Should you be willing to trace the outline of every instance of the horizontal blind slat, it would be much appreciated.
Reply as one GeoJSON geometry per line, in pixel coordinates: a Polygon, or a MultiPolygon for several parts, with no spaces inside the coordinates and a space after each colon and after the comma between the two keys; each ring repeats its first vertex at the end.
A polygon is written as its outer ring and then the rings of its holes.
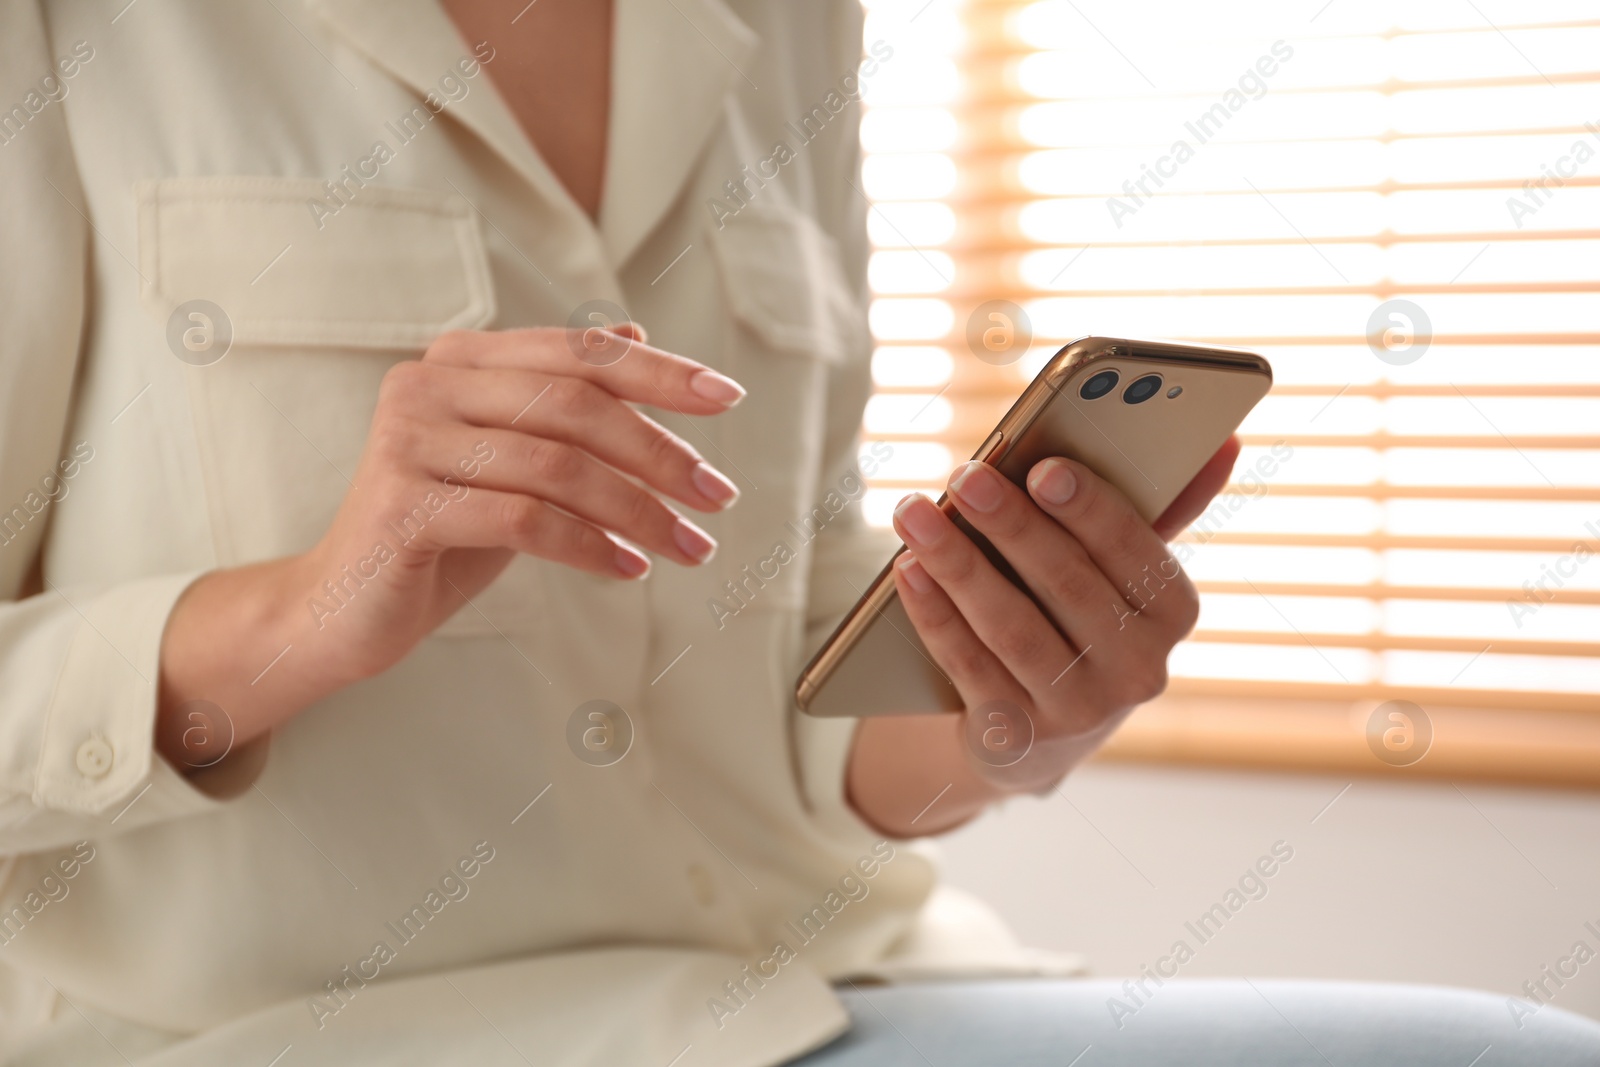
{"type": "MultiPolygon", "coordinates": [[[[1564,177],[1559,193],[1580,210],[1552,208],[1531,226],[1488,209],[1528,191],[1543,156],[1517,154],[1591,135],[1593,115],[1547,107],[1499,114],[1482,102],[1514,100],[1523,90],[1551,88],[1581,101],[1600,80],[1600,67],[1551,70],[1404,68],[1405,50],[1384,45],[1390,76],[1314,72],[1271,89],[1276,115],[1368,94],[1410,117],[1323,128],[1316,123],[1226,128],[1232,150],[1321,158],[1346,146],[1381,169],[1273,167],[1259,182],[1220,174],[1140,199],[1183,218],[1166,234],[1155,207],[1126,233],[1074,236],[1117,188],[1096,188],[1121,174],[1072,169],[1078,160],[1164,148],[1193,105],[1215,103],[1225,87],[1163,78],[1161,88],[1076,98],[1024,92],[1018,73],[1061,55],[1018,38],[1020,0],[964,0],[955,6],[965,39],[954,53],[961,85],[929,105],[954,132],[936,147],[870,151],[867,189],[893,224],[873,231],[891,257],[873,264],[879,311],[897,311],[906,334],[880,330],[882,408],[869,409],[868,435],[900,449],[870,482],[869,508],[906,490],[941,490],[940,458],[970,455],[1052,349],[1096,328],[1096,314],[1136,321],[1140,308],[1158,309],[1178,340],[1290,353],[1268,406],[1241,439],[1248,450],[1286,444],[1319,457],[1261,488],[1231,483],[1225,493],[1274,499],[1255,519],[1179,537],[1194,552],[1365,553],[1392,562],[1396,554],[1488,553],[1536,560],[1600,555],[1600,531],[1561,528],[1556,518],[1592,500],[1600,525],[1600,479],[1583,474],[1585,452],[1600,462],[1600,417],[1591,431],[1566,403],[1600,400],[1600,374],[1569,381],[1557,374],[1587,349],[1600,361],[1600,315],[1585,317],[1583,300],[1600,295],[1600,272],[1586,261],[1600,231],[1584,213],[1600,186],[1600,167],[1564,177]],[[1426,361],[1415,371],[1377,366],[1358,316],[1337,310],[1405,298],[1426,306],[1442,294],[1465,301],[1470,317],[1439,316],[1426,361]],[[964,324],[979,304],[996,299],[1040,307],[1028,360],[1001,368],[980,363],[967,348],[964,324]],[[1152,261],[1159,276],[1126,258],[1051,278],[1057,266],[1086,251],[1208,249],[1203,271],[1178,255],[1152,261]],[[924,157],[951,171],[954,183],[940,194],[892,187],[893,167],[915,172],[924,157]],[[1310,518],[1345,500],[1371,513],[1374,530],[1317,529],[1310,518]],[[1077,132],[1061,125],[1103,104],[1149,125],[1077,132]],[[1355,267],[1344,281],[1299,269],[1292,251],[1310,246],[1355,267]],[[1474,505],[1500,516],[1522,507],[1518,522],[1444,529],[1436,519],[1474,505]],[[1296,219],[1281,234],[1251,218],[1247,203],[1280,198],[1296,219]],[[1451,400],[1511,416],[1516,424],[1479,426],[1442,414],[1451,400]],[[932,237],[917,229],[915,212],[935,203],[954,216],[932,237]],[[1466,168],[1415,167],[1419,152],[1479,157],[1466,168]],[[1188,304],[1216,299],[1202,332],[1181,333],[1188,304]],[[1362,464],[1341,476],[1333,449],[1353,450],[1362,464]],[[1445,251],[1490,268],[1457,274],[1445,251]],[[1536,380],[1518,380],[1514,369],[1542,359],[1536,380]],[[1517,315],[1535,299],[1551,318],[1517,315]],[[1440,119],[1452,98],[1473,109],[1440,119]],[[1252,331],[1250,307],[1274,310],[1252,331]],[[1460,477],[1465,464],[1487,465],[1479,478],[1460,477]],[[1505,359],[1490,366],[1482,353],[1504,349],[1505,359]],[[931,373],[914,373],[925,353],[931,373]]],[[[1427,623],[1429,605],[1461,615],[1529,599],[1514,570],[1483,577],[1418,572],[1340,581],[1314,569],[1248,581],[1224,567],[1195,583],[1214,606],[1193,638],[1201,647],[1288,656],[1311,645],[1388,665],[1350,684],[1174,675],[1177,696],[1440,703],[1600,717],[1600,699],[1529,669],[1513,676],[1484,673],[1482,684],[1408,685],[1393,664],[1516,657],[1554,669],[1600,659],[1600,641],[1560,626],[1493,640],[1427,623]],[[1345,615],[1303,633],[1261,629],[1244,609],[1255,596],[1320,600],[1345,615]],[[1377,613],[1373,632],[1337,632],[1363,604],[1377,613]]],[[[1551,28],[1600,30],[1600,20],[1536,21],[1525,24],[1315,35],[1318,39],[1453,40],[1551,28]]],[[[1600,607],[1600,590],[1585,582],[1540,589],[1541,624],[1600,607]]],[[[883,118],[915,121],[917,101],[902,91],[883,118]]],[[[1069,59],[1102,45],[1087,31],[1069,59]]],[[[1070,80],[1047,78],[1049,94],[1070,89],[1070,80]]],[[[1226,31],[1226,14],[1215,15],[1204,31],[1226,31]]]]}

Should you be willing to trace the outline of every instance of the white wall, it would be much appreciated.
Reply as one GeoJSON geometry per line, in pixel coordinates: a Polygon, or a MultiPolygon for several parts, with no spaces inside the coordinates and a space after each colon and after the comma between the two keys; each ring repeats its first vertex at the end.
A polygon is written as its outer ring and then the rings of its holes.
{"type": "MultiPolygon", "coordinates": [[[[948,880],[992,902],[1027,944],[1085,952],[1096,975],[1126,975],[1166,954],[1179,937],[1196,950],[1183,976],[1295,976],[1404,981],[1469,986],[1512,994],[1583,942],[1599,953],[1600,909],[1600,793],[1336,778],[1097,764],[1073,774],[1057,796],[1023,798],[948,837],[942,844],[948,880]],[[1293,857],[1268,880],[1266,896],[1245,905],[1204,945],[1184,927],[1218,900],[1279,839],[1294,847],[1293,857]],[[1349,783],[1351,787],[1326,811],[1321,810],[1349,783]]],[[[1597,957],[1555,993],[1554,1004],[1600,1018],[1600,963],[1597,957]]]]}

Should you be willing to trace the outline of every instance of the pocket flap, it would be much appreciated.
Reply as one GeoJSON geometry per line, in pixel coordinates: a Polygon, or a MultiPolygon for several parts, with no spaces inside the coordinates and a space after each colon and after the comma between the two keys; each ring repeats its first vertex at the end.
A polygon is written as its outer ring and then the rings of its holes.
{"type": "Polygon", "coordinates": [[[723,275],[732,314],[773,347],[833,363],[843,360],[854,342],[867,343],[859,322],[859,307],[844,284],[836,243],[806,215],[745,210],[713,232],[712,244],[723,275]]]}
{"type": "Polygon", "coordinates": [[[164,319],[182,302],[203,298],[221,307],[231,322],[235,343],[382,348],[421,348],[448,329],[481,327],[493,318],[495,308],[486,252],[471,205],[455,194],[368,185],[346,194],[343,203],[330,197],[327,184],[312,178],[209,177],[150,180],[137,185],[141,298],[152,314],[164,319]]]}

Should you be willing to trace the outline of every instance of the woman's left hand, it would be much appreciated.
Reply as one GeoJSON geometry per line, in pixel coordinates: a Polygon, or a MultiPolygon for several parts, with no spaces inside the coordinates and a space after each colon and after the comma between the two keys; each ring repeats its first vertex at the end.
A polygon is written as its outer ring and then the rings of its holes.
{"type": "MultiPolygon", "coordinates": [[[[959,731],[970,771],[995,793],[1047,789],[1103,742],[1134,708],[1165,689],[1167,654],[1194,626],[1199,608],[1196,591],[1165,543],[1199,514],[1225,483],[1240,449],[1236,437],[1224,445],[1155,525],[1144,520],[1123,494],[1074,460],[1047,458],[1030,470],[1025,491],[985,464],[969,462],[954,473],[949,484],[950,501],[1016,571],[1033,596],[1019,589],[941,509],[921,494],[907,497],[895,511],[894,527],[908,546],[894,568],[898,593],[929,654],[958,690],[966,708],[959,731]]],[[[879,726],[894,720],[866,720],[858,733],[856,756],[870,752],[891,733],[934,729],[921,717],[922,726],[879,726]]],[[[851,797],[860,809],[865,795],[882,794],[883,784],[864,781],[865,768],[851,766],[851,797]]],[[[948,758],[924,761],[944,765],[953,782],[956,776],[948,758]]],[[[885,828],[897,820],[862,812],[885,828]]]]}

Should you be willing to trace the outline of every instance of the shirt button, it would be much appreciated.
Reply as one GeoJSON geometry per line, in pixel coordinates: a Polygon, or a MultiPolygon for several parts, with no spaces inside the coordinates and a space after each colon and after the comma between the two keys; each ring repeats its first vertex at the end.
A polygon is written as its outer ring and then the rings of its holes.
{"type": "Polygon", "coordinates": [[[85,776],[96,779],[104,777],[110,771],[114,757],[113,749],[106,741],[97,736],[91,736],[78,747],[76,754],[76,767],[85,776]]]}
{"type": "Polygon", "coordinates": [[[715,902],[716,896],[715,884],[710,874],[704,866],[698,863],[694,863],[687,868],[687,876],[697,901],[702,906],[709,907],[715,902]]]}

